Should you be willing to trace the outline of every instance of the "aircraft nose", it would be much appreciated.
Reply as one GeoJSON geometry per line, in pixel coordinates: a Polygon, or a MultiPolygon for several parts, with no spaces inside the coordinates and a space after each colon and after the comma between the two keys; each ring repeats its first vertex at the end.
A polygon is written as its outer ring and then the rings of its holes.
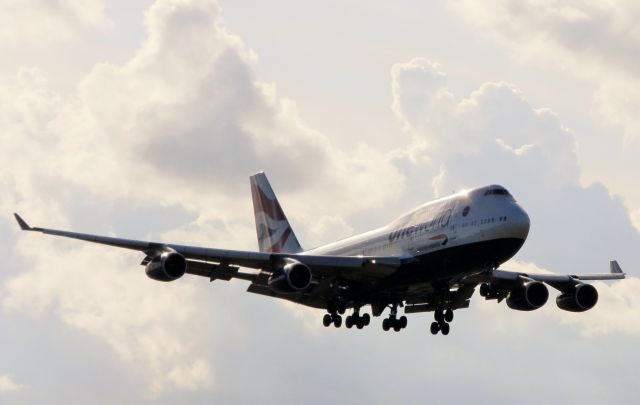
{"type": "Polygon", "coordinates": [[[528,235],[530,228],[530,219],[528,215],[519,205],[515,204],[512,210],[507,219],[508,232],[511,237],[521,239],[526,239],[528,235]]]}

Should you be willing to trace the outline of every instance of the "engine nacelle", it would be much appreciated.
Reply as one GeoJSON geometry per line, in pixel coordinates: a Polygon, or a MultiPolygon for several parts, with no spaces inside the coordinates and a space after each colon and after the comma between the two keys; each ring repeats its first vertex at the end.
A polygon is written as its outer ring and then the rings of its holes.
{"type": "Polygon", "coordinates": [[[547,287],[541,282],[535,281],[531,281],[525,283],[510,291],[506,301],[508,306],[512,309],[524,311],[529,311],[537,309],[543,306],[547,302],[549,294],[547,287]]]}
{"type": "Polygon", "coordinates": [[[287,259],[286,264],[275,271],[270,277],[268,281],[269,286],[275,293],[293,293],[306,290],[310,286],[312,279],[312,273],[308,266],[293,259],[287,259]]]}
{"type": "Polygon", "coordinates": [[[589,284],[580,283],[576,285],[570,290],[564,292],[556,298],[556,303],[559,308],[567,311],[576,312],[582,312],[590,309],[594,307],[598,300],[598,293],[595,287],[589,284]]]}
{"type": "Polygon", "coordinates": [[[181,277],[185,274],[187,267],[186,259],[180,254],[174,251],[172,252],[165,252],[153,258],[147,265],[145,271],[147,276],[152,279],[159,281],[165,281],[163,282],[173,281],[181,277]]]}

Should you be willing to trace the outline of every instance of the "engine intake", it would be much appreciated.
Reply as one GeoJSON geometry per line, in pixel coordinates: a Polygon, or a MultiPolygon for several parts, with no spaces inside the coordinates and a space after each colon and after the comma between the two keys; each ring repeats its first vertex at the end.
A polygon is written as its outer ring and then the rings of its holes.
{"type": "Polygon", "coordinates": [[[308,266],[302,263],[292,259],[287,259],[286,264],[275,271],[268,280],[269,287],[276,293],[293,293],[306,290],[310,286],[312,279],[312,273],[308,266]]]}
{"type": "Polygon", "coordinates": [[[595,287],[589,284],[580,283],[576,285],[570,290],[564,292],[556,298],[556,303],[559,308],[567,311],[576,312],[581,312],[586,311],[594,307],[598,300],[598,293],[595,287]]]}
{"type": "Polygon", "coordinates": [[[186,259],[180,254],[174,251],[172,252],[165,252],[153,258],[147,265],[145,271],[147,276],[152,279],[165,282],[173,281],[181,277],[185,274],[187,267],[186,259]]]}
{"type": "Polygon", "coordinates": [[[546,286],[541,282],[535,281],[531,281],[525,283],[510,291],[506,300],[507,304],[511,309],[525,311],[529,311],[537,309],[543,306],[547,302],[549,294],[546,286]]]}

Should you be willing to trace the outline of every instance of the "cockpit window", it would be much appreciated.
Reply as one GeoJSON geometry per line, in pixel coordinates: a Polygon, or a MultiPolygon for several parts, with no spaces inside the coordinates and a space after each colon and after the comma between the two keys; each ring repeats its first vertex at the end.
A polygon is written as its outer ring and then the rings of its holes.
{"type": "Polygon", "coordinates": [[[509,192],[505,189],[501,188],[496,188],[488,190],[484,193],[485,196],[492,195],[497,195],[510,196],[509,192]]]}

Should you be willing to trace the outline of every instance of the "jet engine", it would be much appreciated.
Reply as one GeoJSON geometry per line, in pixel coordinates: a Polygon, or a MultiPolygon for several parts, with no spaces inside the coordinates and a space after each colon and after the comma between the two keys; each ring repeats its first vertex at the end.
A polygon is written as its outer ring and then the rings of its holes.
{"type": "Polygon", "coordinates": [[[180,254],[174,251],[167,251],[153,258],[147,265],[145,271],[147,276],[152,279],[159,281],[165,281],[163,282],[173,281],[181,277],[185,274],[187,267],[186,259],[180,254]]]}
{"type": "Polygon", "coordinates": [[[269,287],[276,293],[293,293],[306,290],[310,286],[312,279],[312,273],[308,266],[298,261],[291,259],[287,259],[284,265],[275,270],[268,280],[269,287]]]}
{"type": "Polygon", "coordinates": [[[549,295],[547,287],[541,282],[535,281],[531,281],[522,284],[509,292],[506,301],[508,306],[512,309],[524,311],[529,311],[537,309],[543,306],[547,301],[549,295]]]}
{"type": "Polygon", "coordinates": [[[598,300],[598,293],[595,287],[589,284],[580,283],[576,285],[571,289],[564,292],[556,298],[556,303],[559,308],[567,311],[576,312],[582,312],[590,309],[594,307],[598,300]]]}

